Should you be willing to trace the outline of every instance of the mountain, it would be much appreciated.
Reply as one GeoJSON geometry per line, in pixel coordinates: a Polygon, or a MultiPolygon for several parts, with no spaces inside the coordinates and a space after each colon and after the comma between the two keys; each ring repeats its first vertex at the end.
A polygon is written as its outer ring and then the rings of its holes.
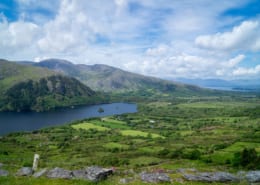
{"type": "Polygon", "coordinates": [[[95,103],[98,97],[97,93],[76,79],[71,77],[65,76],[53,71],[43,68],[26,65],[19,64],[12,62],[4,60],[0,60],[0,111],[43,111],[51,109],[58,107],[63,107],[81,104],[95,103]]]}
{"type": "Polygon", "coordinates": [[[243,79],[231,80],[213,79],[192,79],[180,78],[176,80],[175,80],[183,83],[195,85],[202,87],[210,88],[215,89],[228,90],[247,91],[260,91],[260,79],[246,79],[248,80],[243,79]]]}
{"type": "Polygon", "coordinates": [[[161,93],[174,93],[177,95],[194,94],[208,93],[210,92],[192,85],[184,85],[180,83],[176,83],[161,79],[152,77],[145,76],[129,72],[113,67],[101,64],[90,65],[78,64],[74,64],[70,62],[65,60],[55,59],[47,59],[49,60],[44,60],[38,63],[34,63],[34,66],[47,68],[76,78],[93,89],[98,91],[113,92],[130,92],[137,91],[142,92],[155,91],[161,93]]]}

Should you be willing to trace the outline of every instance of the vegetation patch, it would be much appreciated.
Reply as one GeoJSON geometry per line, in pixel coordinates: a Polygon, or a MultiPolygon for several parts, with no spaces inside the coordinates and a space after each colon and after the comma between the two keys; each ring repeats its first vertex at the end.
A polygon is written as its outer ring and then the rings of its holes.
{"type": "Polygon", "coordinates": [[[125,150],[129,148],[129,146],[125,144],[123,144],[112,142],[108,142],[110,143],[107,143],[103,145],[105,148],[112,149],[124,149],[125,150]]]}
{"type": "Polygon", "coordinates": [[[100,126],[90,123],[85,122],[83,123],[72,125],[72,128],[79,130],[80,129],[88,130],[92,129],[100,131],[105,131],[109,130],[108,128],[101,126],[100,126]]]}
{"type": "Polygon", "coordinates": [[[138,137],[138,136],[143,137],[160,138],[164,138],[164,137],[158,134],[150,133],[137,130],[121,130],[120,132],[123,136],[127,136],[138,137]]]}
{"type": "Polygon", "coordinates": [[[90,122],[96,125],[109,128],[114,129],[129,129],[129,125],[128,127],[125,122],[116,120],[111,118],[103,118],[100,120],[93,120],[90,122]]]}

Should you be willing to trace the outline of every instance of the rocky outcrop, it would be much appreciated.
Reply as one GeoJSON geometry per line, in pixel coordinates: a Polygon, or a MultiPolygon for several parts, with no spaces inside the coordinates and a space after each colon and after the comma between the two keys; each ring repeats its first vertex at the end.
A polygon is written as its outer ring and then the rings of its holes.
{"type": "Polygon", "coordinates": [[[8,176],[9,174],[9,172],[5,170],[0,169],[0,177],[3,176],[8,176]]]}
{"type": "Polygon", "coordinates": [[[113,170],[111,169],[102,168],[97,166],[91,166],[93,167],[88,167],[86,170],[86,176],[88,180],[97,182],[98,181],[106,179],[109,175],[113,174],[113,170]]]}
{"type": "Polygon", "coordinates": [[[31,167],[22,167],[21,170],[20,168],[16,174],[18,176],[31,176],[33,173],[33,171],[31,167]]]}
{"type": "MultiPolygon", "coordinates": [[[[108,169],[95,166],[94,166],[84,169],[71,171],[60,168],[57,167],[47,172],[46,177],[51,178],[55,178],[70,179],[72,178],[89,180],[90,181],[97,182],[106,179],[109,174],[110,176],[113,172],[113,170],[112,169],[108,169]]],[[[40,173],[36,176],[42,176],[45,172],[43,171],[41,172],[37,172],[40,173]]]]}
{"type": "Polygon", "coordinates": [[[58,178],[67,179],[71,179],[73,177],[72,172],[72,171],[67,170],[60,168],[57,167],[53,169],[49,171],[48,171],[46,176],[49,178],[58,178]]]}
{"type": "Polygon", "coordinates": [[[150,173],[142,172],[140,175],[141,180],[145,182],[151,183],[166,182],[171,182],[171,180],[168,174],[164,173],[160,173],[158,172],[154,173],[150,173]]]}
{"type": "Polygon", "coordinates": [[[229,173],[225,172],[200,172],[202,173],[190,174],[185,174],[183,175],[186,180],[191,181],[211,182],[230,182],[239,181],[239,179],[235,176],[229,173]]]}
{"type": "Polygon", "coordinates": [[[260,182],[260,171],[250,171],[245,175],[247,176],[245,176],[248,182],[255,183],[260,182]]]}
{"type": "Polygon", "coordinates": [[[42,169],[38,171],[36,171],[33,175],[33,177],[38,178],[46,174],[47,173],[47,169],[45,168],[46,169],[42,169]]]}
{"type": "Polygon", "coordinates": [[[133,178],[129,178],[131,177],[127,178],[121,178],[119,181],[120,184],[127,184],[133,181],[135,179],[133,178]]]}
{"type": "Polygon", "coordinates": [[[3,176],[8,176],[9,174],[9,172],[5,170],[1,169],[3,166],[3,165],[4,164],[0,163],[0,177],[3,176]]]}
{"type": "Polygon", "coordinates": [[[86,170],[74,170],[73,172],[72,170],[73,177],[77,179],[87,179],[87,175],[86,170]]]}

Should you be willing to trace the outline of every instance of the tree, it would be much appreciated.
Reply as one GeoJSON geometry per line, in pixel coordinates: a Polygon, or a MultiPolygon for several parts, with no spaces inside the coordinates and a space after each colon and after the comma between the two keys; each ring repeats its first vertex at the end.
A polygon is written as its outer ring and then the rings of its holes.
{"type": "Polygon", "coordinates": [[[260,167],[260,156],[257,156],[257,153],[255,149],[253,148],[249,148],[251,149],[244,148],[242,152],[236,153],[234,154],[233,161],[233,166],[239,167],[237,166],[240,166],[249,169],[259,169],[260,167]]]}

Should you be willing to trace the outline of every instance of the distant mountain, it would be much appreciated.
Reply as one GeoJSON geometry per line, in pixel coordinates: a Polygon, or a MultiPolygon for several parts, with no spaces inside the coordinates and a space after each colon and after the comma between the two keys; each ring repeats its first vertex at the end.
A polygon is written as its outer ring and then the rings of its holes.
{"type": "Polygon", "coordinates": [[[178,81],[182,83],[196,85],[202,87],[210,88],[215,89],[228,90],[247,91],[260,91],[260,79],[250,79],[244,80],[246,79],[230,80],[230,81],[219,79],[190,79],[180,78],[173,81],[178,81]]]}
{"type": "Polygon", "coordinates": [[[175,93],[176,95],[195,94],[207,93],[210,92],[192,85],[184,85],[180,83],[174,83],[169,81],[151,77],[144,76],[142,75],[129,72],[113,67],[101,64],[89,65],[77,64],[77,65],[65,60],[53,59],[47,59],[33,65],[50,69],[76,78],[93,89],[98,91],[113,92],[119,92],[140,91],[138,92],[147,91],[154,91],[162,93],[175,93]]]}
{"type": "Polygon", "coordinates": [[[62,75],[50,70],[43,68],[26,65],[18,64],[14,62],[10,62],[5,60],[0,60],[0,111],[28,111],[32,110],[37,111],[42,111],[52,109],[58,107],[64,107],[73,105],[93,103],[97,100],[97,94],[92,90],[88,87],[79,81],[74,78],[62,75]]]}

